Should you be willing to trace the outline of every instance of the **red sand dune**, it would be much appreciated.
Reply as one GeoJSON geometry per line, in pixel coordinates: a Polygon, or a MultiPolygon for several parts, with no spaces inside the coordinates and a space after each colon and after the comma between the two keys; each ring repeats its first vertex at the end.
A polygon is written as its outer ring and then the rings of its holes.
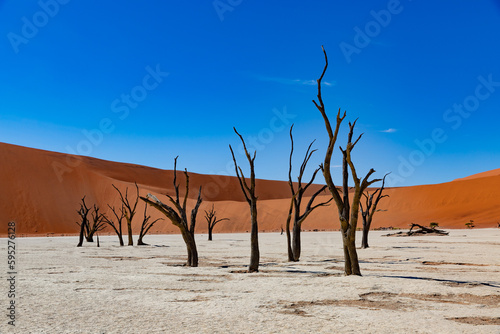
{"type": "MultiPolygon", "coordinates": [[[[7,235],[7,221],[17,221],[17,235],[75,234],[79,232],[77,211],[81,198],[85,195],[88,206],[95,204],[108,211],[107,205],[120,206],[119,198],[112,184],[124,191],[128,186],[129,194],[135,194],[134,181],[139,185],[141,196],[151,192],[166,203],[165,193],[173,194],[172,171],[51,152],[0,143],[0,155],[4,158],[0,168],[2,190],[0,194],[0,221],[4,222],[0,235],[7,235]]],[[[497,193],[500,188],[500,169],[443,184],[386,189],[390,197],[382,200],[379,207],[382,211],[377,213],[373,221],[374,228],[391,226],[405,228],[411,223],[427,224],[437,221],[442,228],[464,228],[466,222],[472,219],[477,227],[496,227],[500,217],[500,200],[497,193]]],[[[244,232],[250,229],[249,210],[235,177],[196,174],[190,173],[191,188],[189,195],[191,206],[197,196],[199,187],[203,186],[203,203],[198,214],[197,233],[206,233],[207,228],[203,213],[214,204],[219,217],[230,218],[216,225],[215,232],[244,232]]],[[[289,205],[290,191],[286,182],[280,181],[257,180],[259,229],[263,231],[278,231],[285,222],[289,205]]],[[[336,208],[334,204],[328,207],[320,208],[312,214],[304,224],[304,230],[330,230],[339,228],[336,208]]],[[[177,233],[178,229],[167,220],[152,227],[152,233],[177,233]]],[[[134,232],[138,233],[145,205],[140,201],[134,224],[134,232]]],[[[181,194],[184,190],[184,174],[178,171],[181,194]]],[[[163,216],[150,207],[148,211],[155,219],[163,216]]]]}

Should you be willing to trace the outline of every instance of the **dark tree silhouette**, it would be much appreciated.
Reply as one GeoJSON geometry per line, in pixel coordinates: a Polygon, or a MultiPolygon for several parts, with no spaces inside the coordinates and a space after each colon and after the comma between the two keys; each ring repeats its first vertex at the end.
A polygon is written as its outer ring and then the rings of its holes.
{"type": "Polygon", "coordinates": [[[132,204],[128,197],[128,186],[125,191],[125,197],[122,193],[114,184],[112,186],[116,189],[119,194],[122,204],[122,211],[127,223],[128,239],[128,245],[133,246],[132,226],[132,222],[135,215],[138,202],[139,198],[139,189],[137,183],[135,183],[136,191],[136,196],[135,200],[132,204]]]}
{"type": "Polygon", "coordinates": [[[89,225],[88,219],[88,215],[90,210],[87,206],[85,202],[85,196],[81,199],[82,203],[80,205],[80,209],[78,210],[77,211],[80,217],[80,222],[76,223],[80,226],[79,243],[78,242],[77,247],[82,247],[84,239],[84,236],[88,235],[89,225]]]}
{"type": "Polygon", "coordinates": [[[363,222],[363,227],[361,248],[365,249],[369,248],[368,239],[368,235],[375,212],[378,212],[377,207],[380,200],[385,197],[389,197],[389,195],[382,195],[383,191],[385,188],[385,179],[388,174],[383,177],[382,186],[376,190],[371,195],[368,191],[363,194],[366,200],[365,209],[360,201],[360,208],[362,216],[363,222]]]}
{"type": "Polygon", "coordinates": [[[331,160],[340,127],[342,122],[346,116],[345,112],[341,117],[340,107],[336,118],[336,128],[333,130],[325,110],[325,106],[322,98],[321,83],[328,66],[328,60],[326,52],[322,46],[325,59],[325,65],[322,73],[320,77],[317,81],[318,88],[317,103],[314,99],[313,102],[322,115],[329,138],[329,144],[325,156],[324,163],[320,166],[329,190],[330,191],[337,206],[341,228],[344,252],[345,264],[344,269],[346,275],[361,275],[355,242],[355,235],[359,213],[360,199],[364,191],[372,184],[382,179],[369,180],[370,176],[376,171],[372,168],[363,179],[359,179],[351,157],[351,153],[355,146],[361,138],[362,134],[352,143],[353,134],[356,121],[349,123],[349,131],[347,143],[345,150],[340,147],[343,156],[342,165],[342,175],[343,183],[341,192],[334,184],[331,174],[331,160]],[[348,184],[349,174],[349,169],[352,174],[352,178],[354,183],[354,191],[352,195],[352,202],[349,201],[349,188],[348,184]]]}
{"type": "Polygon", "coordinates": [[[326,185],[315,192],[311,197],[303,213],[301,213],[301,205],[304,194],[314,181],[317,174],[320,168],[316,169],[313,173],[309,182],[305,185],[303,185],[302,180],[307,165],[312,155],[316,150],[311,150],[314,140],[309,146],[307,150],[303,161],[301,165],[297,179],[297,188],[296,190],[292,180],[292,159],[294,148],[293,134],[292,136],[293,124],[290,128],[291,147],[289,165],[289,185],[291,190],[292,196],[289,212],[286,224],[286,230],[288,254],[288,261],[299,261],[301,250],[301,241],[300,236],[302,224],[312,211],[313,212],[317,207],[328,205],[332,198],[325,202],[322,202],[313,206],[313,204],[317,196],[324,192],[327,187],[326,185]],[[293,216],[293,229],[292,238],[290,235],[290,221],[293,216]]]}
{"type": "Polygon", "coordinates": [[[216,214],[216,212],[214,208],[214,204],[212,204],[212,206],[210,210],[209,211],[205,210],[205,216],[208,226],[208,241],[212,241],[213,228],[214,228],[216,224],[220,222],[226,220],[230,220],[227,218],[217,219],[216,214]]]}
{"type": "Polygon", "coordinates": [[[108,206],[111,210],[113,214],[116,219],[116,221],[114,221],[106,216],[104,216],[104,219],[105,223],[112,227],[115,232],[117,235],[119,240],[120,246],[124,246],[124,244],[122,232],[122,222],[125,217],[125,213],[124,209],[123,204],[120,210],[116,210],[115,207],[111,207],[108,203],[108,206]]]}
{"type": "Polygon", "coordinates": [[[91,214],[92,221],[90,222],[89,223],[88,233],[86,237],[87,242],[94,242],[93,238],[94,234],[104,229],[106,226],[104,218],[104,214],[100,213],[99,214],[100,208],[96,205],[94,204],[92,213],[91,214]]]}
{"type": "Polygon", "coordinates": [[[153,221],[149,221],[151,220],[151,216],[147,214],[147,205],[146,203],[144,211],[144,215],[138,240],[137,245],[147,245],[147,244],[143,242],[143,238],[148,232],[148,231],[159,221],[163,219],[159,218],[153,221]]]}
{"type": "Polygon", "coordinates": [[[250,168],[250,184],[249,186],[242,170],[238,165],[231,145],[229,145],[235,167],[236,174],[240,184],[241,189],[250,208],[251,220],[251,250],[250,263],[248,271],[249,273],[258,272],[260,256],[258,238],[257,204],[257,197],[255,191],[255,172],[254,163],[256,155],[255,151],[252,158],[249,153],[243,138],[234,127],[235,132],[239,137],[242,143],[250,168]]]}
{"type": "Polygon", "coordinates": [[[202,187],[199,188],[198,198],[194,208],[192,209],[190,221],[188,223],[187,210],[187,200],[189,192],[189,175],[186,168],[184,173],[186,180],[186,189],[184,198],[181,204],[179,193],[179,186],[177,183],[177,174],[176,167],[178,156],[174,160],[174,179],[175,199],[169,195],[166,195],[174,207],[171,207],[163,203],[153,195],[149,194],[145,197],[139,197],[148,204],[154,207],[165,215],[172,223],[172,224],[180,229],[182,236],[187,248],[188,258],[186,265],[192,267],[198,267],[198,254],[194,234],[197,213],[202,200],[201,195],[202,187]]]}

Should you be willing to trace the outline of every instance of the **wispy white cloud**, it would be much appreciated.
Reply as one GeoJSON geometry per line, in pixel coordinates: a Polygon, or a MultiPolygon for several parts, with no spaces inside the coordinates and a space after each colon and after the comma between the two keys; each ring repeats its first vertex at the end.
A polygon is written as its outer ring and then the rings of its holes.
{"type": "Polygon", "coordinates": [[[397,129],[392,128],[388,128],[390,129],[383,130],[379,132],[388,133],[393,133],[397,131],[397,129]]]}
{"type": "MultiPolygon", "coordinates": [[[[317,81],[315,80],[311,80],[293,79],[274,77],[270,77],[259,75],[255,75],[255,79],[256,78],[261,81],[274,82],[282,84],[291,85],[307,85],[312,86],[317,85],[317,81]]],[[[335,82],[332,82],[322,81],[323,84],[327,86],[331,86],[335,85],[335,82]]]]}

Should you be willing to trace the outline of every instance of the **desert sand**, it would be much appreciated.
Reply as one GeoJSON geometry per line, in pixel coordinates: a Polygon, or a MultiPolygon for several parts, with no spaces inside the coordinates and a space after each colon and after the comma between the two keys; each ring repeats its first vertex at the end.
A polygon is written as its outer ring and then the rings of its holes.
{"type": "MultiPolygon", "coordinates": [[[[180,235],[152,235],[144,238],[151,246],[119,247],[116,236],[101,237],[101,247],[86,242],[82,248],[76,248],[77,237],[42,237],[17,239],[18,257],[17,310],[18,314],[15,331],[6,324],[6,317],[0,322],[0,333],[279,333],[500,333],[500,229],[457,230],[451,230],[450,236],[384,237],[385,231],[372,231],[370,235],[371,248],[359,251],[363,277],[343,276],[343,256],[339,232],[307,232],[303,234],[303,255],[299,263],[286,262],[286,237],[277,233],[260,233],[261,257],[261,272],[252,274],[243,273],[249,260],[249,234],[215,234],[212,243],[206,240],[207,235],[197,234],[200,257],[200,268],[182,267],[187,252],[180,235]]],[[[1,292],[0,303],[3,309],[7,297],[1,292]]],[[[6,241],[2,238],[1,251],[6,252],[6,241]]]]}
{"type": "MultiPolygon", "coordinates": [[[[133,193],[134,181],[139,185],[141,195],[152,193],[162,200],[167,201],[165,193],[173,194],[173,171],[45,151],[0,143],[0,156],[4,157],[0,169],[2,188],[0,195],[0,222],[17,221],[18,236],[39,235],[59,235],[78,234],[79,228],[75,223],[78,219],[77,211],[81,198],[85,195],[88,205],[96,204],[106,209],[108,205],[119,206],[119,197],[111,185],[115,185],[122,190],[129,188],[133,193]]],[[[375,216],[372,227],[391,227],[406,228],[412,223],[427,225],[431,222],[438,222],[441,228],[464,228],[466,223],[473,219],[476,228],[496,227],[500,219],[500,198],[497,193],[500,188],[500,171],[496,170],[442,184],[387,189],[388,198],[384,198],[379,205],[380,212],[375,216]]],[[[200,211],[196,233],[206,233],[207,227],[203,217],[203,211],[208,209],[214,204],[219,218],[230,218],[216,226],[217,232],[247,232],[250,228],[249,210],[235,177],[191,173],[191,205],[196,197],[198,187],[203,186],[203,201],[200,211]]],[[[287,182],[279,181],[257,180],[257,191],[259,199],[259,230],[264,231],[278,231],[285,222],[289,204],[290,192],[287,182]]],[[[333,205],[317,209],[303,225],[304,230],[334,230],[339,228],[336,207],[333,205]]],[[[167,222],[156,224],[150,233],[178,233],[178,229],[167,222]]],[[[139,221],[145,206],[140,201],[137,218],[133,223],[134,232],[138,233],[140,228],[139,221]]],[[[154,220],[162,216],[151,208],[150,212],[154,220]]],[[[184,176],[179,172],[182,194],[184,176]]],[[[283,168],[286,176],[288,165],[284,161],[283,168]]],[[[0,235],[5,237],[7,230],[1,229],[0,235]]],[[[257,177],[260,168],[266,168],[257,164],[257,177]]],[[[321,175],[316,179],[321,183],[321,175]]],[[[316,190],[321,185],[313,185],[316,190]]],[[[178,165],[180,170],[185,166],[178,165]]]]}

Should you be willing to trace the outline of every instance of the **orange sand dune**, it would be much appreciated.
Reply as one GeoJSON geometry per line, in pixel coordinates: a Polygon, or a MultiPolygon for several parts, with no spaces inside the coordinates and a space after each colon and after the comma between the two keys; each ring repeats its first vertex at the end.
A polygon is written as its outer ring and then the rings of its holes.
{"type": "Polygon", "coordinates": [[[473,175],[467,177],[461,178],[454,180],[455,181],[468,180],[486,177],[497,176],[499,176],[500,174],[500,169],[495,169],[493,170],[484,172],[473,175]]]}
{"type": "MultiPolygon", "coordinates": [[[[80,199],[85,196],[89,206],[95,204],[108,211],[107,204],[118,207],[120,203],[112,184],[124,191],[128,187],[130,194],[135,194],[134,181],[139,185],[141,195],[153,193],[166,202],[165,193],[173,194],[173,172],[136,165],[112,162],[86,157],[75,156],[0,143],[0,152],[3,162],[0,166],[0,171],[2,190],[0,194],[0,218],[4,227],[0,234],[6,236],[8,221],[17,221],[17,235],[76,234],[79,230],[76,224],[80,199]]],[[[375,216],[374,227],[389,226],[406,228],[409,223],[427,224],[434,221],[444,228],[465,228],[464,224],[472,219],[477,227],[495,227],[500,218],[500,200],[496,194],[500,186],[500,171],[493,171],[480,177],[471,177],[442,184],[387,189],[388,198],[383,199],[379,206],[382,211],[375,216]]],[[[250,220],[248,207],[240,190],[238,180],[234,177],[190,173],[190,183],[189,204],[193,204],[198,194],[198,187],[203,186],[202,194],[204,201],[199,212],[197,228],[198,233],[206,233],[206,224],[203,214],[214,203],[219,217],[230,218],[218,224],[215,232],[242,232],[250,230],[250,220]]],[[[278,231],[285,222],[289,205],[290,191],[285,181],[256,180],[259,199],[259,229],[263,231],[278,231]]],[[[339,228],[336,208],[333,204],[328,207],[321,208],[312,214],[303,227],[307,230],[330,230],[339,228]]],[[[152,233],[177,233],[178,229],[166,221],[159,223],[152,229],[152,233]]],[[[138,210],[134,223],[134,233],[139,231],[145,205],[139,201],[138,210]]],[[[182,195],[184,191],[184,174],[178,171],[182,195]]],[[[147,211],[155,218],[163,217],[152,208],[147,211]]],[[[315,185],[311,191],[319,189],[320,185],[315,185]]],[[[327,192],[321,199],[328,200],[327,192]]]]}

